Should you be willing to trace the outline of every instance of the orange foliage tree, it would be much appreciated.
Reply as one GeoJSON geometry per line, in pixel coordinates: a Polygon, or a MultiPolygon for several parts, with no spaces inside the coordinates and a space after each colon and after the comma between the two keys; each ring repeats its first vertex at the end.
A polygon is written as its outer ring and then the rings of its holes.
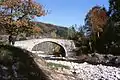
{"type": "Polygon", "coordinates": [[[35,2],[36,1],[28,0],[2,0],[0,3],[0,26],[4,28],[5,28],[6,32],[11,35],[16,34],[14,35],[18,35],[20,33],[27,33],[25,32],[30,33],[35,32],[34,30],[38,30],[36,32],[37,32],[40,30],[37,28],[34,29],[35,23],[32,22],[32,20],[34,17],[38,17],[45,16],[46,14],[46,12],[42,5],[35,2]]]}
{"type": "Polygon", "coordinates": [[[99,33],[102,32],[103,32],[103,28],[104,28],[107,22],[108,18],[107,13],[105,9],[99,6],[94,6],[88,13],[86,19],[87,24],[91,27],[93,33],[96,34],[97,32],[97,37],[99,37],[99,33]]]}

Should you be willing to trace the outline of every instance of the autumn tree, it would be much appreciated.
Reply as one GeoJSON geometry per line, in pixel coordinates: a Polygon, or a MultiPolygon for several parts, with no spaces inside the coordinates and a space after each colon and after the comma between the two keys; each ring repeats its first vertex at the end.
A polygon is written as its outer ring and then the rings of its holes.
{"type": "Polygon", "coordinates": [[[96,35],[97,33],[97,37],[100,37],[100,34],[98,33],[103,32],[103,28],[104,28],[107,22],[108,18],[107,13],[104,7],[96,6],[94,6],[88,13],[86,16],[85,23],[85,24],[89,26],[93,34],[96,35]]]}
{"type": "Polygon", "coordinates": [[[100,36],[104,31],[104,29],[107,23],[108,19],[107,12],[105,8],[103,7],[98,6],[94,6],[87,14],[85,20],[85,27],[87,28],[87,32],[85,32],[89,34],[89,39],[90,43],[92,46],[92,51],[91,49],[92,52],[96,51],[97,40],[100,39],[101,36],[100,36]]]}
{"type": "Polygon", "coordinates": [[[35,1],[29,0],[1,0],[0,5],[0,26],[4,28],[5,28],[5,29],[8,34],[12,34],[13,36],[13,34],[18,35],[20,33],[24,33],[28,32],[26,33],[39,32],[37,31],[41,30],[36,27],[35,26],[36,24],[32,22],[32,19],[36,17],[38,17],[45,16],[46,14],[46,12],[41,4],[36,3],[35,1]]]}

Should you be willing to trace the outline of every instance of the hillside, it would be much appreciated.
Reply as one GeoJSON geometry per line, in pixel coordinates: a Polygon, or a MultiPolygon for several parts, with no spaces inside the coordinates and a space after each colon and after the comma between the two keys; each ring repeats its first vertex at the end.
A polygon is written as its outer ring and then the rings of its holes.
{"type": "MultiPolygon", "coordinates": [[[[17,79],[24,80],[49,80],[46,74],[41,67],[39,67],[37,63],[34,61],[35,57],[29,52],[27,50],[23,50],[19,48],[14,47],[9,45],[0,45],[0,80],[19,80],[17,79]]],[[[43,63],[41,63],[42,67],[44,64],[44,66],[46,65],[44,60],[41,58],[39,58],[39,61],[43,63]]]]}
{"type": "Polygon", "coordinates": [[[50,37],[58,37],[65,38],[66,37],[68,28],[67,27],[59,26],[52,24],[40,22],[36,22],[38,27],[40,27],[41,31],[40,34],[41,32],[41,36],[50,37]]]}
{"type": "MultiPolygon", "coordinates": [[[[33,38],[38,38],[42,37],[45,38],[43,37],[52,38],[66,38],[68,28],[67,27],[59,26],[52,24],[40,22],[34,22],[36,25],[36,27],[40,28],[40,32],[36,35],[34,33],[33,38]]],[[[6,35],[7,33],[5,31],[4,27],[1,27],[0,31],[0,35],[6,35]]],[[[23,37],[24,40],[26,38],[25,34],[22,34],[18,37],[23,37]]],[[[29,33],[28,36],[30,36],[29,33]]]]}

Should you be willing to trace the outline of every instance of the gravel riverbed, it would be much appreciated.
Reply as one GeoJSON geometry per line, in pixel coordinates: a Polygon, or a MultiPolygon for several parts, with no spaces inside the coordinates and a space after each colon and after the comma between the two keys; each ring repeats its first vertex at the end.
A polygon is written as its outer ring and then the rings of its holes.
{"type": "Polygon", "coordinates": [[[74,80],[120,80],[120,68],[118,68],[110,66],[105,66],[101,64],[97,65],[88,64],[87,62],[81,63],[77,63],[65,61],[51,60],[45,60],[48,62],[56,63],[57,64],[61,64],[67,66],[71,67],[69,68],[71,69],[65,69],[65,73],[66,72],[70,74],[72,74],[77,78],[74,80]]]}

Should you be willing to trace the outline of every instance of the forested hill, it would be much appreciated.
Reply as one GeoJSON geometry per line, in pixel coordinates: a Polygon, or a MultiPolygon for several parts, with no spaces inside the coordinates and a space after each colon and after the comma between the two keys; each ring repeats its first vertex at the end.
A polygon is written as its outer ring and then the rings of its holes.
{"type": "Polygon", "coordinates": [[[41,31],[40,30],[40,34],[41,36],[50,37],[55,37],[60,38],[58,37],[62,38],[66,38],[67,33],[68,29],[67,27],[59,26],[52,24],[40,22],[34,22],[38,25],[36,26],[39,27],[41,31]]]}
{"type": "MultiPolygon", "coordinates": [[[[36,25],[35,28],[36,26],[38,30],[39,27],[40,30],[38,34],[37,33],[37,37],[46,37],[49,38],[47,37],[52,38],[66,38],[66,37],[68,33],[67,34],[68,28],[67,27],[59,26],[52,24],[40,22],[33,22],[37,24],[36,25]]],[[[6,35],[6,33],[4,27],[0,29],[0,35],[6,35]]],[[[25,39],[25,36],[26,35],[22,34],[24,37],[25,39]]],[[[35,35],[35,34],[34,33],[34,35],[35,35]]]]}

